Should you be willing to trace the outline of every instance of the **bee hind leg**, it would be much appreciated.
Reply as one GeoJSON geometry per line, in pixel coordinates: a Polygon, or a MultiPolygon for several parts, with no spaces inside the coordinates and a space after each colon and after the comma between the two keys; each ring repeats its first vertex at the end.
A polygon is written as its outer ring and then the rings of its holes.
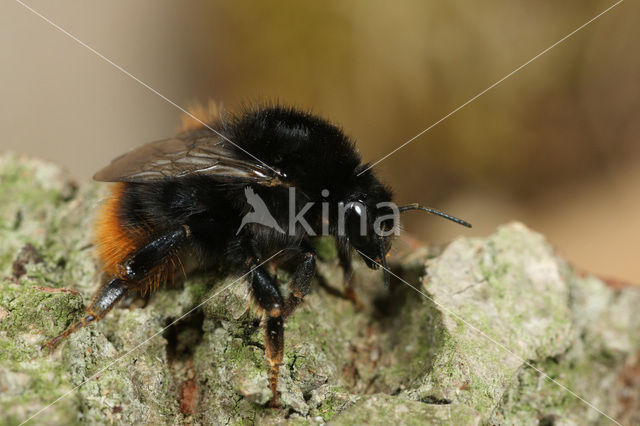
{"type": "Polygon", "coordinates": [[[173,256],[179,249],[184,242],[188,240],[191,235],[191,231],[188,225],[181,225],[157,237],[137,250],[118,265],[118,276],[103,284],[94,295],[90,304],[86,309],[86,314],[82,319],[71,326],[58,336],[46,342],[44,346],[54,349],[58,344],[71,334],[84,327],[103,318],[130,290],[149,290],[141,285],[156,268],[166,265],[167,256],[173,256]]]}
{"type": "Polygon", "coordinates": [[[103,284],[94,296],[90,304],[86,309],[86,315],[81,319],[69,327],[59,335],[48,341],[43,345],[53,350],[65,339],[73,333],[86,326],[103,318],[113,307],[128,291],[128,287],[126,282],[118,278],[115,278],[103,284]]]}

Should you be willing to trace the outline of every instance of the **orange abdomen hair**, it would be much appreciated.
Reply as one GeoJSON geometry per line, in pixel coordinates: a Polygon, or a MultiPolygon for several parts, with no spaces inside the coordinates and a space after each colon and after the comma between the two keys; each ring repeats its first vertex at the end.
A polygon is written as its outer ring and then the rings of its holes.
{"type": "Polygon", "coordinates": [[[146,239],[143,232],[128,230],[123,226],[120,210],[122,198],[126,183],[118,183],[113,185],[112,193],[102,206],[97,216],[95,232],[96,239],[95,243],[97,256],[103,268],[103,270],[115,276],[118,276],[118,267],[123,261],[143,244],[146,239]]]}
{"type": "MultiPolygon", "coordinates": [[[[96,239],[96,251],[98,259],[102,266],[102,270],[115,277],[121,277],[120,267],[126,260],[130,256],[153,238],[153,230],[145,223],[140,223],[135,226],[127,225],[123,222],[122,207],[123,198],[127,183],[118,183],[113,185],[112,193],[102,206],[97,216],[95,233],[96,239]]],[[[142,293],[153,290],[163,283],[172,283],[176,271],[179,267],[184,270],[180,256],[176,253],[172,253],[160,259],[147,276],[135,283],[142,293]]]]}

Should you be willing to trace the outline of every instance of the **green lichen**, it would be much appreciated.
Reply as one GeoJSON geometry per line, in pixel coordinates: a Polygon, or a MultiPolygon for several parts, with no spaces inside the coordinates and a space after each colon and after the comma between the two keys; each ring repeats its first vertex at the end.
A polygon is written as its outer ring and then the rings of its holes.
{"type": "Polygon", "coordinates": [[[319,259],[325,262],[330,262],[338,257],[337,249],[335,244],[332,238],[328,237],[324,237],[317,240],[315,244],[315,249],[319,259]]]}

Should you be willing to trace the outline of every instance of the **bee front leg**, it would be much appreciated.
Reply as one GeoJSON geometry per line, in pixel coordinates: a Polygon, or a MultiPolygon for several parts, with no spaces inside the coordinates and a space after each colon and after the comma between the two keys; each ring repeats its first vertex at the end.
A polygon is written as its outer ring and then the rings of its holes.
{"type": "Polygon", "coordinates": [[[253,271],[251,283],[251,288],[254,299],[260,308],[264,310],[264,319],[263,323],[265,346],[265,353],[269,367],[269,385],[272,392],[272,398],[269,404],[273,407],[279,407],[278,399],[277,388],[280,367],[282,363],[284,347],[284,334],[282,313],[283,303],[283,299],[277,286],[273,279],[262,267],[258,267],[253,271]]]}
{"type": "Polygon", "coordinates": [[[359,310],[364,310],[364,306],[354,290],[354,276],[351,264],[351,253],[348,247],[345,245],[338,244],[338,251],[339,263],[343,270],[343,288],[344,286],[343,294],[345,298],[351,300],[359,310]]]}

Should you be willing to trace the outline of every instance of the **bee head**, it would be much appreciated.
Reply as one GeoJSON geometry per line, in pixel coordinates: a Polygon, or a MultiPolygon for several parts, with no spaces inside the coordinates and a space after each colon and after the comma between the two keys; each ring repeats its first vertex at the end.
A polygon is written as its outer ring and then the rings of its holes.
{"type": "Polygon", "coordinates": [[[344,202],[343,229],[350,246],[354,248],[360,255],[369,268],[376,269],[383,266],[385,277],[385,284],[388,285],[389,279],[388,271],[386,271],[386,255],[390,251],[393,237],[399,229],[399,212],[397,208],[392,202],[392,192],[380,182],[371,172],[367,171],[358,178],[357,184],[344,202]]]}
{"type": "Polygon", "coordinates": [[[397,226],[397,211],[394,213],[392,209],[386,206],[382,207],[383,212],[381,213],[376,209],[369,209],[362,199],[348,204],[345,211],[345,232],[351,246],[356,249],[369,268],[374,269],[378,269],[382,264],[385,275],[385,284],[388,284],[388,274],[386,270],[386,256],[391,248],[392,237],[397,226]]]}
{"type": "Polygon", "coordinates": [[[359,253],[369,268],[376,269],[382,266],[384,274],[385,286],[389,285],[389,273],[386,262],[386,257],[391,248],[393,236],[398,234],[400,227],[399,218],[400,214],[407,211],[418,210],[437,215],[467,227],[472,227],[468,222],[449,215],[438,210],[422,206],[416,203],[403,206],[397,206],[391,201],[392,197],[390,190],[383,185],[367,170],[360,176],[366,181],[360,190],[353,193],[349,201],[345,204],[344,215],[344,229],[350,245],[359,253]]]}

